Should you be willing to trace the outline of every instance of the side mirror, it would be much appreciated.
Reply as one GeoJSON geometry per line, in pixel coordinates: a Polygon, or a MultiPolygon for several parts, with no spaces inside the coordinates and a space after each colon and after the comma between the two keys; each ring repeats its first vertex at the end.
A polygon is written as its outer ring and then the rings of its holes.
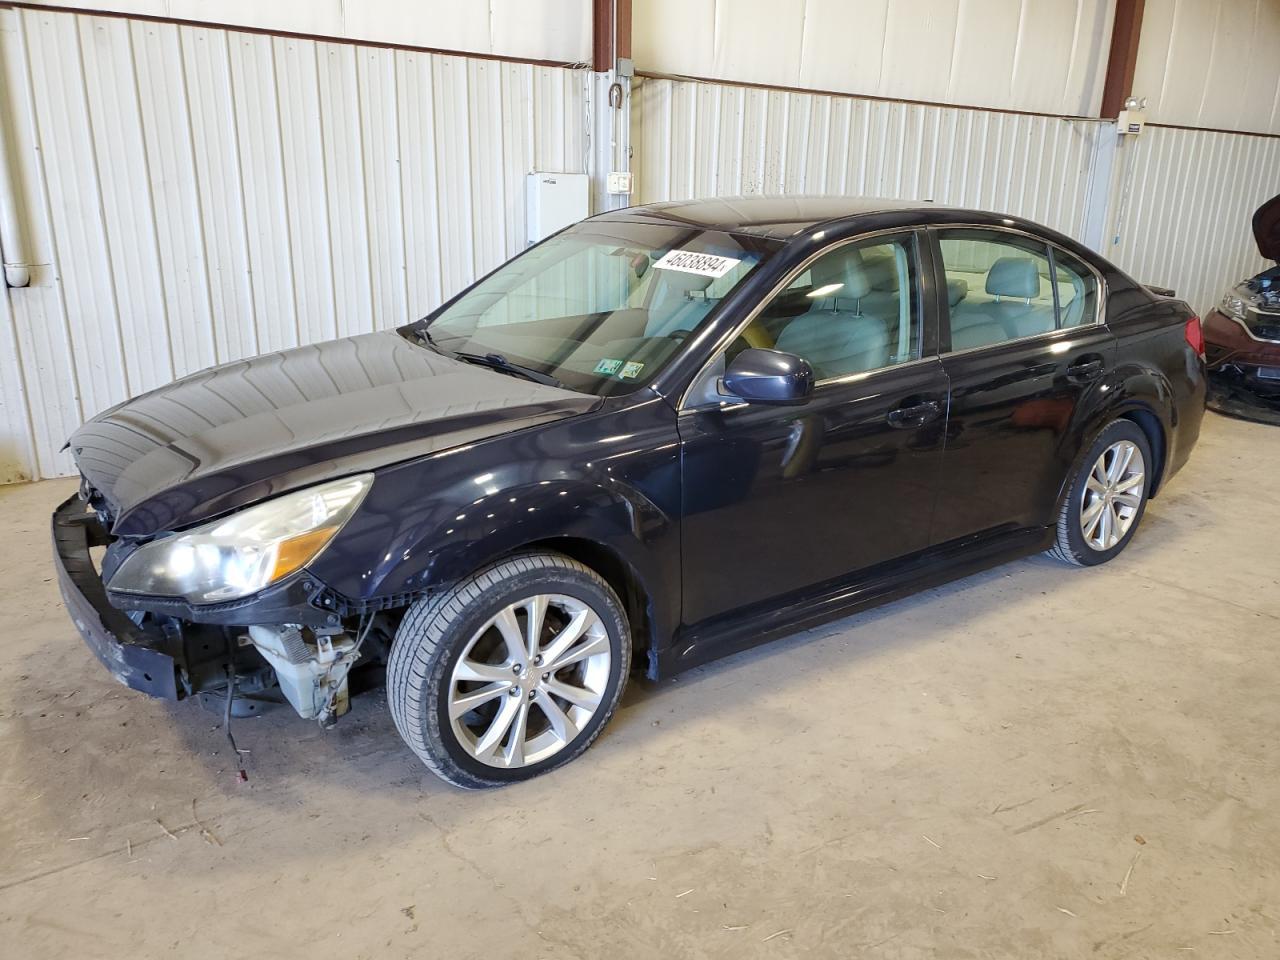
{"type": "Polygon", "coordinates": [[[776,350],[753,348],[739,353],[727,367],[722,379],[722,387],[725,392],[751,403],[778,405],[796,405],[805,403],[811,396],[814,383],[814,373],[808,361],[796,355],[776,350]]]}

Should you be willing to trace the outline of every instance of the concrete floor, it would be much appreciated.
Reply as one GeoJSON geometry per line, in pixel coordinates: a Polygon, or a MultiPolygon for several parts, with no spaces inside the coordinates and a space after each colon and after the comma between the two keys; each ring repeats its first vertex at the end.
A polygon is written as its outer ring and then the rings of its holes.
{"type": "Polygon", "coordinates": [[[1280,791],[1274,748],[1280,738],[1277,562],[1280,431],[1210,416],[1193,462],[1150,508],[1135,544],[1110,567],[1080,571],[1037,557],[744,654],[658,686],[634,684],[610,729],[582,759],[556,774],[504,791],[465,794],[432,779],[399,742],[378,692],[328,734],[283,712],[238,724],[252,779],[238,786],[214,717],[193,705],[166,706],[117,687],[73,633],[50,577],[46,513],[74,487],[65,481],[0,489],[0,833],[0,955],[16,958],[200,956],[499,957],[1276,957],[1280,951],[1280,791]]]}

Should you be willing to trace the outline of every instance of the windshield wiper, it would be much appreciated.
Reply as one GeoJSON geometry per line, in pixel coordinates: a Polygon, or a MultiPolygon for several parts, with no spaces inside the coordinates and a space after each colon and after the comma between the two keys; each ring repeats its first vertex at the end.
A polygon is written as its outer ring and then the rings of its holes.
{"type": "Polygon", "coordinates": [[[427,327],[416,327],[411,329],[411,333],[423,343],[439,352],[444,353],[437,343],[427,327]]]}
{"type": "Polygon", "coordinates": [[[522,365],[515,364],[499,353],[488,353],[483,355],[464,352],[456,352],[452,356],[456,359],[490,368],[499,372],[521,377],[528,380],[546,385],[564,388],[563,382],[552,376],[522,365]]]}

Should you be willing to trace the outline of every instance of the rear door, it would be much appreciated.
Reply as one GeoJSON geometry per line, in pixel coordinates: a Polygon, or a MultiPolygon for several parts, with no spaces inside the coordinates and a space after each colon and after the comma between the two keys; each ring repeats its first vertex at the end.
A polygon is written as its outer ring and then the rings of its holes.
{"type": "Polygon", "coordinates": [[[943,480],[935,516],[933,541],[938,544],[976,534],[1052,523],[1059,489],[1078,452],[1081,432],[1078,419],[1115,361],[1117,343],[1101,317],[1105,294],[1100,277],[1078,258],[1027,233],[987,228],[942,228],[932,231],[941,283],[946,289],[940,360],[950,380],[951,395],[943,480]]]}
{"type": "MultiPolygon", "coordinates": [[[[811,400],[797,407],[687,400],[679,416],[684,504],[682,521],[683,619],[691,628],[730,621],[752,607],[849,577],[859,570],[927,547],[939,477],[948,383],[935,349],[932,272],[920,267],[921,238],[909,231],[836,245],[794,274],[746,327],[774,348],[804,356],[815,368],[816,384],[811,400]]],[[[747,346],[742,338],[729,352],[747,346]]]]}

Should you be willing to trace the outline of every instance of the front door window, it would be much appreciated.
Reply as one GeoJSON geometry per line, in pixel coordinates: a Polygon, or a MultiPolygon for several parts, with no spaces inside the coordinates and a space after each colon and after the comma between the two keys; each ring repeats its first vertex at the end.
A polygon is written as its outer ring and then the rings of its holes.
{"type": "Polygon", "coordinates": [[[765,307],[754,327],[761,327],[776,349],[802,356],[811,364],[819,383],[898,364],[920,357],[921,326],[912,235],[844,244],[817,258],[765,307]]]}

